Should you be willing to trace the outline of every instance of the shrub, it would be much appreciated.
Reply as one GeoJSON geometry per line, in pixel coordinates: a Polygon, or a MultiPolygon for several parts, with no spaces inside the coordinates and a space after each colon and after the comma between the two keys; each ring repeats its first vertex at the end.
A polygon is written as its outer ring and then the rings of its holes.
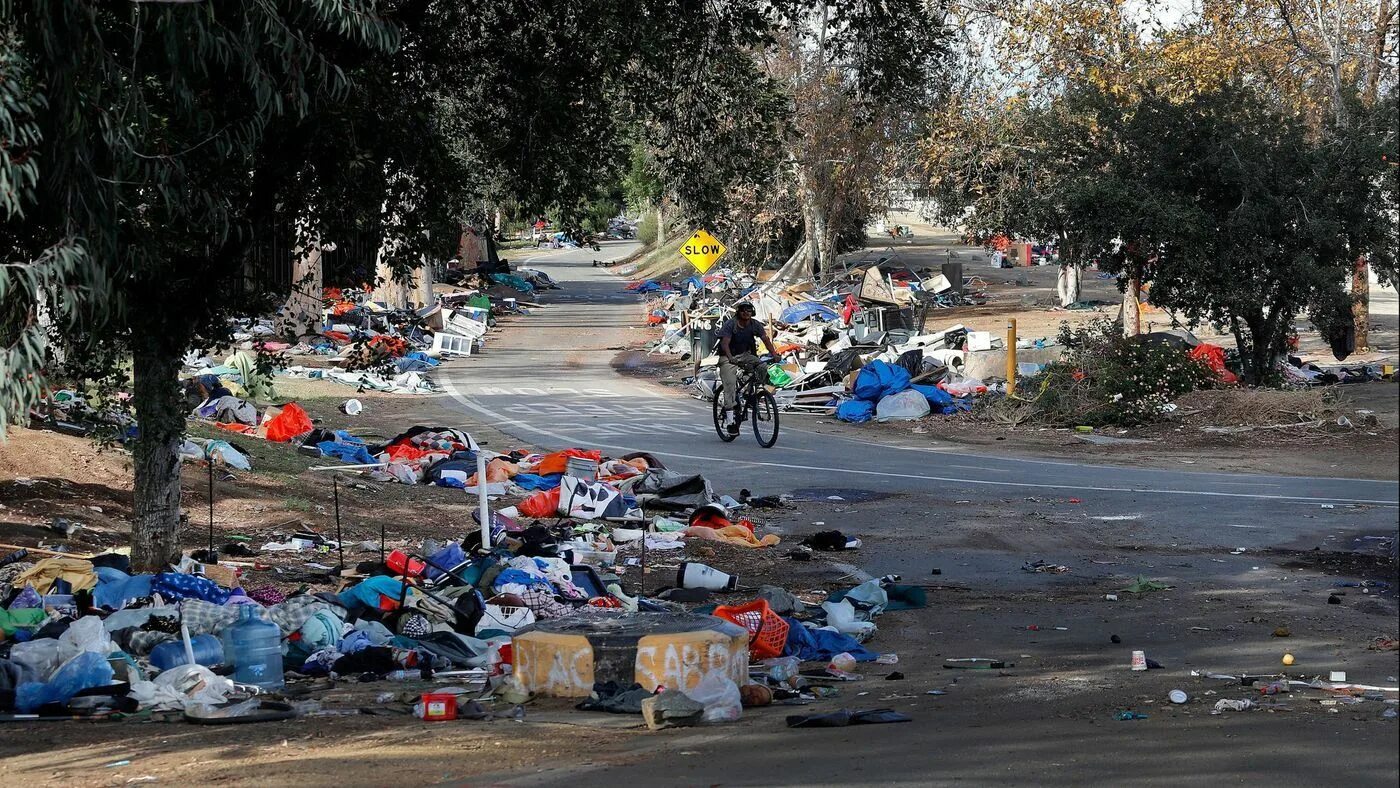
{"type": "Polygon", "coordinates": [[[659,230],[659,224],[656,211],[647,211],[637,227],[637,238],[644,245],[649,246],[653,246],[658,242],[659,230]]]}
{"type": "Polygon", "coordinates": [[[1038,375],[1026,379],[1017,389],[1025,393],[1036,392],[1019,420],[1033,420],[1062,425],[1140,425],[1160,420],[1170,411],[1169,404],[1180,395],[1209,386],[1215,376],[1205,364],[1174,347],[1125,339],[1113,323],[1101,320],[1076,329],[1062,323],[1059,339],[1067,351],[1062,359],[1046,366],[1038,375]]]}

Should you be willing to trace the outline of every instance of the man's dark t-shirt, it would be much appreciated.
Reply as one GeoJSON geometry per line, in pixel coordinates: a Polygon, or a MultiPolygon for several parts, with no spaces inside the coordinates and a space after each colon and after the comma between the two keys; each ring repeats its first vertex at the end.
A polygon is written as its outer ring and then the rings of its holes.
{"type": "Polygon", "coordinates": [[[730,338],[730,351],[731,355],[752,354],[757,355],[758,340],[765,336],[764,325],[756,319],[750,320],[747,327],[740,326],[736,319],[732,318],[724,322],[716,334],[717,339],[730,338]]]}

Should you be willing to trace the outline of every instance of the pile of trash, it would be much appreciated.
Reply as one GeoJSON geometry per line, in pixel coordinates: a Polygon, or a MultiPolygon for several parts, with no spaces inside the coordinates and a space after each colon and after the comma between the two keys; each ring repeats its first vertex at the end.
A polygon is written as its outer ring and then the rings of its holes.
{"type": "MultiPolygon", "coordinates": [[[[628,577],[645,581],[648,551],[662,555],[691,541],[765,549],[780,543],[744,516],[749,504],[713,493],[704,477],[675,473],[648,454],[609,459],[594,449],[493,460],[490,475],[537,487],[553,504],[545,511],[525,504],[490,514],[486,526],[445,544],[429,540],[416,549],[379,550],[378,558],[346,566],[342,545],[311,533],[263,545],[192,551],[160,572],[136,574],[123,550],[82,556],[23,549],[0,558],[0,713],[10,719],[139,719],[176,717],[205,725],[339,713],[306,696],[342,682],[418,682],[423,693],[381,693],[379,702],[429,720],[493,717],[481,704],[502,703],[517,720],[532,693],[517,674],[512,643],[540,622],[561,621],[582,631],[605,630],[622,615],[650,615],[654,621],[701,619],[748,639],[735,666],[742,683],[714,674],[681,687],[599,687],[581,707],[640,713],[654,726],[735,720],[742,706],[807,703],[835,693],[832,683],[857,680],[859,663],[896,661],[865,648],[882,612],[924,605],[923,589],[899,586],[893,577],[869,581],[809,605],[780,587],[766,586],[744,601],[736,577],[704,564],[682,562],[673,587],[648,596],[640,582],[627,594],[628,577]],[[260,554],[305,549],[340,551],[340,566],[323,577],[335,590],[313,591],[305,582],[295,591],[252,579],[266,570],[260,554]],[[716,593],[740,601],[688,609],[716,593]],[[800,671],[803,661],[821,666],[800,671]]],[[[426,429],[396,439],[395,446],[437,447],[443,436],[426,429]]],[[[844,550],[860,544],[839,534],[817,546],[844,550]]],[[[470,436],[459,436],[456,451],[477,451],[470,436]]]]}
{"type": "MultiPolygon", "coordinates": [[[[927,406],[941,413],[964,408],[947,400],[979,395],[993,388],[977,374],[997,366],[990,360],[968,366],[977,353],[1001,349],[1002,339],[957,324],[938,331],[926,331],[927,316],[932,310],[985,302],[977,277],[963,277],[961,264],[944,265],[941,272],[911,269],[889,255],[848,264],[823,281],[781,285],[727,268],[678,282],[645,281],[628,284],[628,292],[653,295],[646,304],[647,323],[664,327],[664,335],[650,348],[653,353],[678,355],[695,363],[695,374],[688,382],[696,396],[711,400],[719,384],[715,332],[739,302],[754,303],[758,319],[766,322],[780,359],[769,370],[769,380],[780,408],[791,411],[827,414],[844,405],[866,401],[869,395],[856,392],[862,368],[875,363],[908,371],[908,383],[940,391],[927,406]]],[[[910,394],[886,406],[891,418],[912,418],[907,414],[922,408],[910,394]]],[[[1017,342],[1019,347],[1044,350],[1054,344],[1043,340],[1017,342]]],[[[890,386],[880,397],[897,395],[909,388],[890,386]]],[[[879,399],[870,401],[872,414],[879,399]]]]}
{"type": "MultiPolygon", "coordinates": [[[[357,389],[406,394],[431,394],[440,391],[430,375],[443,359],[471,355],[485,344],[488,331],[499,316],[529,313],[529,307],[539,306],[530,300],[540,290],[559,289],[558,283],[539,269],[521,268],[512,271],[508,262],[501,261],[471,269],[450,269],[441,276],[457,290],[435,296],[435,302],[416,309],[393,309],[371,298],[371,290],[328,287],[323,290],[319,329],[296,337],[280,337],[271,319],[237,320],[233,336],[236,349],[251,359],[250,351],[278,353],[293,357],[326,357],[330,367],[291,365],[283,371],[289,376],[334,381],[357,389]]],[[[237,353],[222,364],[194,353],[185,360],[189,374],[217,376],[225,385],[243,383],[251,367],[234,363],[237,353]]]]}

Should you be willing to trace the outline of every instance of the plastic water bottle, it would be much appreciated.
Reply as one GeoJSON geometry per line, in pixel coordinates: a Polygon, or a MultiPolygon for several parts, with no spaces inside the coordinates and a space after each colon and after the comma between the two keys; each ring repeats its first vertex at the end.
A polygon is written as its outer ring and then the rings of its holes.
{"type": "Polygon", "coordinates": [[[234,667],[233,680],[238,683],[253,685],[266,690],[283,688],[284,680],[281,647],[281,631],[276,624],[258,618],[252,605],[239,605],[239,620],[225,634],[230,660],[234,667]]]}
{"type": "MultiPolygon", "coordinates": [[[[194,656],[195,664],[211,667],[224,662],[224,648],[218,637],[210,634],[201,634],[191,638],[190,643],[194,656]]],[[[149,658],[152,665],[159,670],[164,671],[190,662],[183,642],[180,639],[159,644],[151,651],[149,658]]]]}

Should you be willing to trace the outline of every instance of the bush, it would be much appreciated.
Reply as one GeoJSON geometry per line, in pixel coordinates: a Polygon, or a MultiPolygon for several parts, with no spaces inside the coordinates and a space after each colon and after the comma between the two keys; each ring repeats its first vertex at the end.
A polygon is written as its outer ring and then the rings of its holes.
{"type": "Polygon", "coordinates": [[[1164,345],[1127,340],[1110,321],[1098,321],[1076,329],[1062,323],[1059,340],[1067,349],[1064,356],[1018,386],[1018,390],[1031,397],[1016,421],[1038,421],[1065,426],[1141,425],[1161,420],[1170,410],[1167,405],[1183,394],[1209,386],[1215,378],[1210,368],[1184,351],[1164,345]]]}
{"type": "Polygon", "coordinates": [[[637,229],[637,238],[644,246],[653,246],[658,242],[659,230],[659,224],[656,211],[647,211],[639,223],[637,229]]]}

